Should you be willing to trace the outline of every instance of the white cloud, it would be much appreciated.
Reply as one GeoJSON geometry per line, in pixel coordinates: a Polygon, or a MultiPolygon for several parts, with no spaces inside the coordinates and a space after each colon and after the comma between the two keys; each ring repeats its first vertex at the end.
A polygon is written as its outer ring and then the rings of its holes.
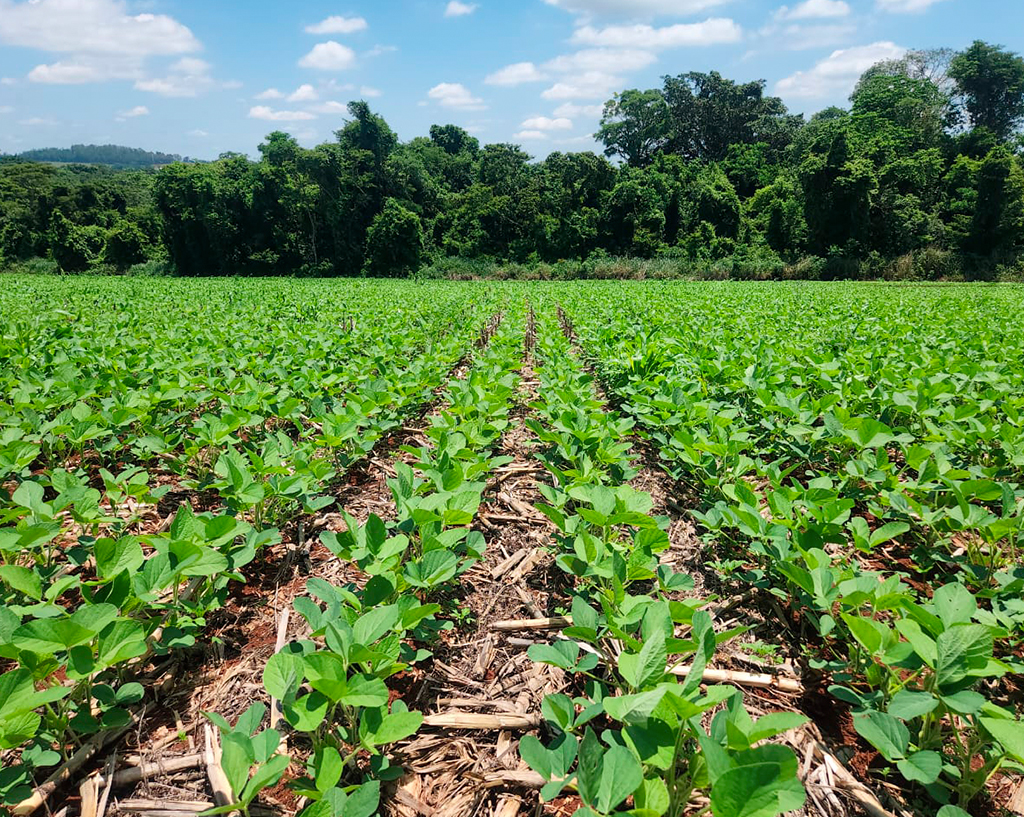
{"type": "Polygon", "coordinates": [[[310,106],[309,110],[317,113],[326,114],[342,114],[344,115],[348,113],[347,105],[336,101],[331,100],[316,105],[310,106]]]}
{"type": "Polygon", "coordinates": [[[730,2],[730,0],[544,0],[549,4],[581,15],[604,15],[635,18],[662,15],[678,17],[696,13],[730,2]]]}
{"type": "Polygon", "coordinates": [[[509,87],[527,83],[542,81],[546,79],[545,74],[540,71],[533,62],[521,62],[509,65],[487,76],[484,81],[486,84],[509,87]]]}
{"type": "Polygon", "coordinates": [[[350,34],[366,30],[368,26],[367,21],[361,17],[348,18],[341,16],[330,16],[319,23],[305,27],[305,31],[310,34],[320,35],[331,34],[350,34]]]}
{"type": "Polygon", "coordinates": [[[336,71],[349,69],[355,64],[356,58],[355,52],[350,48],[333,41],[329,41],[313,46],[315,47],[298,62],[301,67],[330,71],[336,71]]]}
{"type": "Polygon", "coordinates": [[[851,24],[834,24],[808,25],[795,23],[769,25],[758,32],[761,37],[767,40],[769,48],[793,51],[829,47],[843,44],[856,34],[857,28],[851,24]]]}
{"type": "Polygon", "coordinates": [[[58,123],[51,118],[33,117],[31,118],[21,120],[17,123],[22,126],[32,127],[45,126],[53,126],[58,123]]]}
{"type": "Polygon", "coordinates": [[[369,86],[361,86],[359,90],[360,95],[365,99],[378,98],[382,96],[383,92],[379,89],[369,86]]]}
{"type": "Polygon", "coordinates": [[[127,110],[123,111],[118,114],[119,118],[125,119],[130,118],[135,118],[149,115],[150,111],[148,107],[140,105],[127,110]]]}
{"type": "Polygon", "coordinates": [[[5,105],[0,107],[0,114],[9,114],[14,112],[14,107],[5,105]]]}
{"type": "Polygon", "coordinates": [[[391,45],[375,45],[375,46],[366,52],[365,51],[365,56],[371,58],[398,51],[398,47],[391,45]]]}
{"type": "Polygon", "coordinates": [[[319,94],[311,84],[302,84],[286,98],[288,102],[310,102],[315,101],[319,98],[319,94]]]}
{"type": "Polygon", "coordinates": [[[603,113],[603,104],[591,105],[579,104],[568,102],[557,107],[553,113],[555,117],[561,117],[572,118],[576,117],[597,118],[601,117],[603,113]]]}
{"type": "Polygon", "coordinates": [[[470,91],[463,85],[459,83],[441,83],[430,89],[427,96],[442,107],[465,110],[482,110],[487,107],[480,98],[474,97],[470,91]]]}
{"type": "Polygon", "coordinates": [[[197,51],[200,43],[189,29],[169,16],[146,13],[133,15],[128,12],[128,4],[122,0],[28,0],[24,2],[0,0],[0,42],[52,52],[79,54],[105,54],[140,58],[156,55],[172,55],[197,51]]]}
{"type": "Polygon", "coordinates": [[[774,89],[775,93],[786,98],[819,99],[844,96],[850,92],[863,72],[879,61],[901,58],[907,50],[887,40],[867,45],[837,50],[807,71],[799,71],[777,82],[774,89]]]}
{"type": "Polygon", "coordinates": [[[776,11],[775,16],[778,20],[798,20],[832,18],[847,17],[851,11],[849,5],[843,0],[806,0],[793,7],[783,6],[776,11]]]}
{"type": "Polygon", "coordinates": [[[549,138],[547,134],[541,131],[535,130],[524,130],[514,134],[513,139],[524,141],[530,141],[545,140],[549,138]]]}
{"type": "Polygon", "coordinates": [[[588,25],[576,29],[571,42],[584,45],[625,49],[645,49],[658,50],[691,46],[706,46],[737,42],[742,38],[742,28],[730,18],[710,18],[702,22],[658,27],[645,24],[625,25],[614,25],[599,29],[588,25]]]}
{"type": "Polygon", "coordinates": [[[217,83],[210,75],[211,65],[202,59],[187,57],[179,60],[170,67],[168,76],[143,79],[136,81],[134,86],[137,90],[154,93],[169,97],[194,97],[201,93],[217,87],[237,87],[237,83],[217,83]]]}
{"type": "Polygon", "coordinates": [[[284,94],[276,88],[269,88],[253,97],[258,100],[275,100],[284,98],[284,94]]]}
{"type": "Polygon", "coordinates": [[[449,18],[454,17],[458,17],[472,14],[478,8],[477,4],[462,3],[457,0],[450,0],[446,7],[444,16],[449,18]]]}
{"type": "Polygon", "coordinates": [[[938,2],[942,2],[942,0],[876,0],[876,4],[879,9],[895,13],[906,13],[923,12],[938,2]]]}
{"type": "Polygon", "coordinates": [[[28,79],[32,82],[44,84],[80,84],[118,79],[133,79],[141,76],[141,68],[138,61],[99,57],[92,55],[74,56],[67,60],[60,60],[54,63],[38,65],[29,72],[28,79]]]}
{"type": "Polygon", "coordinates": [[[274,110],[267,106],[253,106],[248,113],[249,118],[268,121],[281,122],[308,121],[316,118],[315,114],[305,111],[274,110]]]}
{"type": "Polygon", "coordinates": [[[10,77],[0,77],[0,85],[9,86],[17,84],[17,79],[10,77]]]}
{"type": "Polygon", "coordinates": [[[556,83],[541,94],[542,98],[550,100],[589,99],[607,99],[611,94],[620,89],[626,84],[626,80],[622,77],[597,71],[585,72],[556,83]]]}
{"type": "Polygon", "coordinates": [[[537,131],[570,130],[574,127],[571,120],[567,118],[550,118],[541,116],[526,119],[519,127],[526,131],[537,131]]]}
{"type": "Polygon", "coordinates": [[[199,129],[193,129],[186,134],[189,136],[200,138],[204,138],[209,136],[209,133],[203,130],[199,129]]]}
{"type": "Polygon", "coordinates": [[[573,73],[591,71],[605,71],[611,66],[618,72],[638,70],[648,66],[657,60],[656,55],[647,50],[631,49],[596,48],[582,50],[572,54],[559,56],[541,66],[544,70],[560,73],[573,73]]]}

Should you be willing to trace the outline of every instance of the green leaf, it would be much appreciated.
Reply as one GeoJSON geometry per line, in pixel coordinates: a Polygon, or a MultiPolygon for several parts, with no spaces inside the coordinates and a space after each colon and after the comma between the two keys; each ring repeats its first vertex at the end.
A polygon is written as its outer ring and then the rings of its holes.
{"type": "Polygon", "coordinates": [[[858,733],[881,753],[886,759],[892,762],[905,758],[909,744],[910,735],[906,726],[896,718],[886,713],[873,710],[863,713],[858,713],[853,716],[854,725],[858,733]]]}
{"type": "Polygon", "coordinates": [[[910,524],[899,522],[890,522],[883,525],[877,529],[871,534],[869,542],[871,547],[875,547],[883,543],[902,535],[910,530],[910,524]]]}
{"type": "Polygon", "coordinates": [[[779,735],[796,728],[808,722],[807,718],[799,713],[789,712],[777,712],[765,715],[758,719],[752,729],[748,732],[747,737],[751,745],[763,740],[779,735]]]}
{"type": "Polygon", "coordinates": [[[94,551],[96,558],[98,575],[104,579],[112,578],[123,572],[135,573],[143,564],[145,559],[141,544],[133,537],[123,537],[117,540],[109,538],[102,538],[97,540],[94,545],[94,551]]]}
{"type": "Polygon", "coordinates": [[[949,583],[935,590],[933,598],[933,604],[937,613],[943,624],[947,629],[956,624],[967,624],[971,622],[971,617],[977,610],[977,601],[967,588],[958,583],[949,583]]]}
{"type": "Polygon", "coordinates": [[[577,785],[579,793],[584,803],[592,806],[596,805],[601,781],[602,772],[603,750],[597,735],[588,727],[580,744],[578,752],[577,785]]]}
{"type": "Polygon", "coordinates": [[[641,690],[649,681],[661,679],[665,675],[667,659],[666,639],[663,632],[657,631],[647,638],[638,654],[624,652],[619,656],[618,667],[620,673],[633,690],[641,690]]]}
{"type": "Polygon", "coordinates": [[[371,780],[361,785],[351,792],[345,802],[341,817],[370,817],[377,811],[380,800],[380,780],[371,780]]]}
{"type": "Polygon", "coordinates": [[[891,700],[887,709],[889,714],[903,721],[910,721],[933,711],[939,704],[939,699],[927,692],[917,692],[903,689],[896,693],[891,700]]]}
{"type": "Polygon", "coordinates": [[[340,781],[344,766],[341,756],[337,749],[331,746],[321,746],[314,755],[315,781],[316,789],[322,793],[334,787],[340,781]]]}
{"type": "Polygon", "coordinates": [[[283,703],[283,710],[285,717],[290,725],[297,730],[310,733],[315,731],[323,722],[330,704],[326,696],[319,692],[313,691],[307,695],[300,697],[292,703],[283,703]]]}
{"type": "Polygon", "coordinates": [[[301,656],[285,651],[280,651],[271,656],[266,665],[263,672],[263,684],[269,694],[280,701],[288,700],[295,692],[302,677],[303,667],[303,660],[301,656]]]}
{"type": "Polygon", "coordinates": [[[900,772],[907,780],[920,783],[924,785],[929,785],[937,780],[942,772],[943,764],[942,756],[938,752],[925,750],[912,753],[906,758],[897,762],[897,767],[900,772]]]}
{"type": "Polygon", "coordinates": [[[1024,763],[1024,722],[1019,721],[983,717],[979,719],[982,726],[1002,747],[1006,754],[1020,763],[1024,763]]]}
{"type": "Polygon", "coordinates": [[[806,799],[805,791],[793,771],[777,763],[764,762],[738,766],[727,771],[718,778],[711,790],[711,806],[714,817],[775,817],[780,814],[799,809],[806,799]]]}
{"type": "Polygon", "coordinates": [[[246,785],[240,800],[247,805],[266,787],[275,785],[279,781],[290,764],[290,758],[284,755],[274,755],[264,765],[260,766],[246,785]]]}
{"type": "Polygon", "coordinates": [[[347,686],[339,701],[344,704],[355,707],[379,707],[385,705],[388,700],[388,691],[384,681],[379,678],[364,674],[357,674],[348,679],[347,686]]]}
{"type": "Polygon", "coordinates": [[[233,795],[237,798],[244,789],[249,779],[250,768],[254,762],[254,756],[249,738],[237,732],[231,732],[222,735],[222,752],[220,764],[231,787],[233,795]]]}
{"type": "Polygon", "coordinates": [[[553,644],[535,644],[530,646],[527,652],[529,658],[534,662],[549,664],[567,671],[574,667],[581,651],[578,645],[570,641],[557,641],[553,644]]]}
{"type": "Polygon", "coordinates": [[[372,609],[360,615],[353,626],[353,634],[356,642],[365,646],[370,646],[379,640],[398,623],[400,615],[398,608],[393,604],[372,609]]]}
{"type": "Polygon", "coordinates": [[[43,655],[47,655],[68,650],[72,647],[88,642],[96,635],[95,631],[79,625],[68,618],[59,619],[41,619],[28,622],[14,631],[12,638],[13,643],[18,649],[43,655]]]}
{"type": "Polygon", "coordinates": [[[628,748],[615,744],[604,754],[600,771],[600,779],[596,804],[598,812],[608,813],[621,803],[639,787],[643,780],[643,772],[639,761],[628,748]]]}
{"type": "Polygon", "coordinates": [[[15,590],[36,601],[42,601],[42,589],[41,578],[35,571],[25,567],[13,565],[1,565],[0,570],[0,579],[15,590]]]}

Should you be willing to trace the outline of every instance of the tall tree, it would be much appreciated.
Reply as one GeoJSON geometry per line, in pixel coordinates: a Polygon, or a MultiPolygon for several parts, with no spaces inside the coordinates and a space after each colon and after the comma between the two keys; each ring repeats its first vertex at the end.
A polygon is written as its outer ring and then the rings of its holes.
{"type": "Polygon", "coordinates": [[[781,98],[764,95],[765,81],[761,80],[738,84],[714,71],[708,73],[692,72],[673,77],[665,76],[663,95],[669,109],[670,130],[667,149],[688,159],[719,161],[726,159],[730,145],[764,143],[775,153],[781,152],[790,142],[802,123],[802,117],[790,115],[781,98]]]}
{"type": "Polygon", "coordinates": [[[1024,120],[1024,60],[1018,54],[981,41],[975,41],[970,47],[952,60],[949,72],[963,98],[973,126],[987,128],[1001,140],[1007,140],[1024,120]]]}
{"type": "Polygon", "coordinates": [[[664,97],[659,90],[640,91],[633,89],[617,94],[605,104],[600,126],[595,138],[605,146],[605,156],[620,156],[632,167],[643,167],[649,165],[657,153],[666,147],[670,129],[669,110],[664,97]]]}

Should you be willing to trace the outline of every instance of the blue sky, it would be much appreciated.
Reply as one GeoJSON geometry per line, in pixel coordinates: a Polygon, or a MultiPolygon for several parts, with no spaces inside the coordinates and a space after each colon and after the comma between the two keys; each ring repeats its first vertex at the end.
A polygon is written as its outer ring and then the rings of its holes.
{"type": "Polygon", "coordinates": [[[962,47],[979,38],[1024,52],[1024,3],[1019,0],[787,0],[571,0],[311,0],[0,0],[0,152],[83,143],[117,143],[207,159],[229,150],[254,154],[261,138],[274,129],[287,130],[308,146],[326,140],[344,123],[346,101],[365,97],[405,140],[427,133],[430,124],[451,122],[467,128],[483,142],[514,141],[541,158],[552,150],[591,150],[601,106],[617,89],[658,87],[662,75],[714,69],[735,80],[763,79],[794,111],[810,113],[832,104],[843,104],[860,72],[878,59],[899,55],[905,48],[962,47]]]}

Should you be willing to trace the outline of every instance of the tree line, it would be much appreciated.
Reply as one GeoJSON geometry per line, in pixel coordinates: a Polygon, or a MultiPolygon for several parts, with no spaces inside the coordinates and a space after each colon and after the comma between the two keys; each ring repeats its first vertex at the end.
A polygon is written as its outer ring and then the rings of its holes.
{"type": "Polygon", "coordinates": [[[402,144],[388,124],[363,101],[349,104],[350,119],[331,141],[307,150],[282,131],[267,135],[256,160],[234,153],[203,164],[174,163],[157,171],[121,171],[0,161],[0,264],[45,257],[67,272],[107,265],[120,270],[145,262],[162,262],[181,275],[408,275],[428,265],[443,271],[486,262],[572,267],[603,258],[661,259],[682,274],[714,272],[742,277],[959,277],[982,279],[1020,270],[1024,249],[1024,141],[1024,58],[997,46],[977,41],[964,51],[919,51],[874,66],[861,77],[846,108],[829,108],[805,119],[765,92],[765,81],[737,83],[714,72],[665,76],[661,88],[625,90],[606,103],[597,137],[606,154],[556,152],[537,163],[516,144],[484,144],[454,125],[433,126],[427,135],[402,144]]]}

